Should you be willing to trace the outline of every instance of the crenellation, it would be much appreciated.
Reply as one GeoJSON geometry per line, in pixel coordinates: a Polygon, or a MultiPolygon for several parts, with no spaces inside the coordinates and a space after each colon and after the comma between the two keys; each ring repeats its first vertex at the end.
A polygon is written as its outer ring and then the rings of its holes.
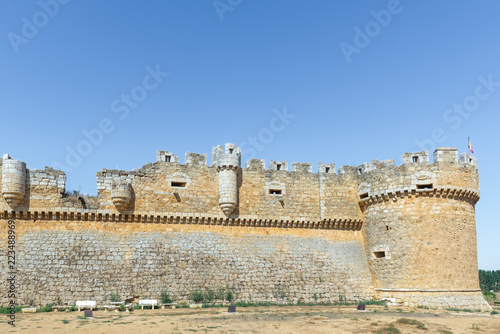
{"type": "Polygon", "coordinates": [[[478,166],[478,163],[476,157],[472,155],[465,153],[461,153],[459,157],[459,164],[467,166],[472,166],[476,168],[477,170],[478,166]]]}
{"type": "Polygon", "coordinates": [[[292,162],[291,165],[291,171],[293,172],[312,173],[313,171],[312,163],[308,162],[304,163],[296,162],[292,162]]]}
{"type": "Polygon", "coordinates": [[[319,163],[318,166],[318,173],[331,174],[336,174],[336,167],[335,163],[326,164],[322,163],[319,163]]]}
{"type": "Polygon", "coordinates": [[[268,170],[283,171],[288,171],[288,161],[278,161],[270,160],[270,163],[268,167],[268,170]]]}
{"type": "Polygon", "coordinates": [[[248,161],[247,161],[245,165],[245,168],[248,169],[256,169],[265,170],[265,159],[252,159],[248,161]]]}
{"type": "Polygon", "coordinates": [[[200,154],[196,153],[186,152],[185,155],[185,164],[201,165],[206,166],[207,164],[207,154],[200,154]]]}
{"type": "Polygon", "coordinates": [[[423,151],[419,152],[405,153],[402,158],[403,162],[403,165],[412,164],[428,164],[429,162],[429,152],[427,151],[423,151]]]}
{"type": "MultiPolygon", "coordinates": [[[[212,166],[207,166],[207,154],[186,153],[184,165],[169,151],[157,151],[157,161],[131,171],[104,169],[96,173],[98,197],[67,196],[65,189],[66,174],[51,168],[26,170],[25,163],[6,156],[0,160],[2,173],[0,181],[3,197],[0,201],[0,226],[6,225],[9,218],[21,221],[18,231],[20,299],[45,304],[58,299],[75,300],[87,294],[98,300],[111,289],[151,298],[167,287],[173,295],[188,299],[189,292],[200,287],[217,289],[216,282],[224,282],[243,300],[280,302],[271,292],[278,286],[286,288],[288,301],[315,302],[314,293],[330,291],[319,298],[320,302],[337,302],[343,295],[350,301],[385,298],[399,305],[426,305],[434,307],[489,308],[480,294],[477,273],[477,244],[475,228],[475,205],[479,198],[477,158],[450,148],[438,148],[434,153],[434,163],[430,164],[428,151],[403,154],[403,165],[397,166],[393,160],[373,160],[357,166],[341,166],[336,175],[335,164],[318,163],[318,173],[312,173],[312,163],[292,162],[288,172],[288,161],[270,161],[267,171],[265,160],[251,159],[241,169],[241,150],[234,143],[212,148],[212,166]],[[138,282],[124,281],[125,273],[142,272],[138,282]],[[9,191],[20,198],[13,209],[5,199],[9,191]],[[57,289],[63,283],[70,289],[57,289]],[[73,263],[65,267],[59,263],[73,263]]],[[[5,251],[0,244],[0,279],[5,279],[5,251]]],[[[5,298],[0,296],[0,305],[6,304],[5,298]]],[[[5,229],[0,229],[0,237],[5,237],[5,229]]]]}
{"type": "Polygon", "coordinates": [[[175,163],[179,163],[179,157],[168,151],[157,150],[157,157],[156,161],[158,162],[175,163]]]}
{"type": "Polygon", "coordinates": [[[438,147],[434,152],[433,156],[434,162],[435,163],[440,163],[444,162],[449,163],[457,163],[458,161],[458,150],[455,148],[446,148],[438,147]]]}

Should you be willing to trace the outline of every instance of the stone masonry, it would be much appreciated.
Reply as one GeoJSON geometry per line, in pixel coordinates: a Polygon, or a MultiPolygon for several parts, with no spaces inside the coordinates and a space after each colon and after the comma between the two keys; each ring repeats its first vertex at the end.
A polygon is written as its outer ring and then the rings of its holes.
{"type": "MultiPolygon", "coordinates": [[[[267,170],[265,160],[253,159],[242,166],[240,149],[234,143],[212,149],[212,166],[207,165],[207,154],[186,153],[184,165],[171,151],[157,151],[157,161],[134,171],[104,169],[97,173],[98,196],[74,198],[65,193],[65,173],[47,167],[43,170],[27,170],[25,163],[5,155],[0,161],[2,171],[0,205],[0,280],[7,281],[8,221],[15,221],[18,304],[74,303],[78,300],[95,300],[102,306],[113,292],[125,298],[159,298],[161,291],[166,290],[178,300],[188,300],[191,292],[200,289],[232,291],[237,300],[276,303],[359,301],[384,299],[395,305],[489,309],[479,289],[475,221],[475,204],[479,198],[478,167],[476,159],[453,148],[437,148],[431,165],[428,152],[405,153],[401,167],[392,160],[374,161],[355,167],[320,163],[315,174],[311,163],[292,162],[290,171],[288,161],[271,161],[267,170]]],[[[7,283],[0,286],[0,305],[7,305],[7,283]]]]}

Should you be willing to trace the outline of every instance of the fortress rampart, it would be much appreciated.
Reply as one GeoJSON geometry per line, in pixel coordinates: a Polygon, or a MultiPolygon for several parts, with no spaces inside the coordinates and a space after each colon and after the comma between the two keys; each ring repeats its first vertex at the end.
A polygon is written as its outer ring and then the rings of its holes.
{"type": "MultiPolygon", "coordinates": [[[[414,306],[488,308],[479,289],[474,205],[479,199],[477,160],[452,148],[437,148],[432,165],[427,152],[405,153],[402,166],[396,166],[393,160],[374,161],[357,166],[343,166],[336,170],[335,164],[318,164],[318,173],[312,173],[312,163],[291,163],[271,160],[266,170],[264,160],[254,159],[241,166],[241,152],[234,143],[212,149],[212,165],[208,167],[206,154],[186,153],[184,165],[171,151],[157,151],[157,161],[134,171],[104,169],[97,173],[98,198],[68,196],[65,192],[65,173],[47,167],[43,170],[31,170],[22,162],[5,155],[0,161],[2,171],[0,207],[0,279],[7,280],[7,221],[16,221],[16,234],[19,303],[72,303],[76,300],[91,299],[103,303],[112,292],[124,297],[157,298],[164,288],[179,299],[187,299],[191,291],[202,288],[232,290],[240,300],[282,302],[326,302],[386,299],[393,303],[414,306]]],[[[6,285],[2,285],[0,304],[7,304],[6,285]]]]}

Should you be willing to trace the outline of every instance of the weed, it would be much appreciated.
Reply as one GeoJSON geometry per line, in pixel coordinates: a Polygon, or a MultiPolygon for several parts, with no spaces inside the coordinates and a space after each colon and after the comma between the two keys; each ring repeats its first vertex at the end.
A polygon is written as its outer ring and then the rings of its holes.
{"type": "Polygon", "coordinates": [[[83,315],[79,315],[78,314],[77,319],[87,319],[86,315],[84,314],[83,315]]]}
{"type": "Polygon", "coordinates": [[[372,322],[371,325],[374,326],[378,326],[378,323],[376,322],[372,322]]]}
{"type": "Polygon", "coordinates": [[[401,332],[392,324],[391,324],[386,327],[382,328],[382,329],[375,332],[375,334],[396,334],[401,332]]]}
{"type": "Polygon", "coordinates": [[[446,330],[438,330],[438,333],[443,334],[453,334],[453,332],[446,330]]]}
{"type": "Polygon", "coordinates": [[[493,309],[490,313],[491,315],[495,315],[499,313],[498,311],[494,310],[493,309]]]}
{"type": "Polygon", "coordinates": [[[68,320],[64,319],[62,320],[63,324],[67,324],[70,322],[68,320]]]}
{"type": "Polygon", "coordinates": [[[467,312],[469,313],[474,312],[470,309],[463,309],[453,308],[450,308],[446,309],[447,311],[460,312],[467,312]]]}

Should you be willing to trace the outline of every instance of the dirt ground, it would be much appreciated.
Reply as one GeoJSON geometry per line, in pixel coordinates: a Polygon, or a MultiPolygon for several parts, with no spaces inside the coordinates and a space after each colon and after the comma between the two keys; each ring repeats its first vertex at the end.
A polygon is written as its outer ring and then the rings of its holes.
{"type": "Polygon", "coordinates": [[[227,308],[177,309],[135,310],[132,313],[93,311],[94,318],[81,319],[83,312],[59,312],[16,314],[16,327],[8,326],[6,315],[2,314],[0,320],[0,333],[84,333],[99,334],[118,333],[122,334],[131,333],[203,333],[440,333],[444,334],[475,333],[500,333],[500,314],[492,315],[488,312],[474,313],[431,310],[407,308],[390,308],[368,305],[366,311],[358,311],[352,306],[306,306],[237,307],[236,313],[227,313],[227,308]],[[403,318],[411,320],[398,320],[403,318]]]}

